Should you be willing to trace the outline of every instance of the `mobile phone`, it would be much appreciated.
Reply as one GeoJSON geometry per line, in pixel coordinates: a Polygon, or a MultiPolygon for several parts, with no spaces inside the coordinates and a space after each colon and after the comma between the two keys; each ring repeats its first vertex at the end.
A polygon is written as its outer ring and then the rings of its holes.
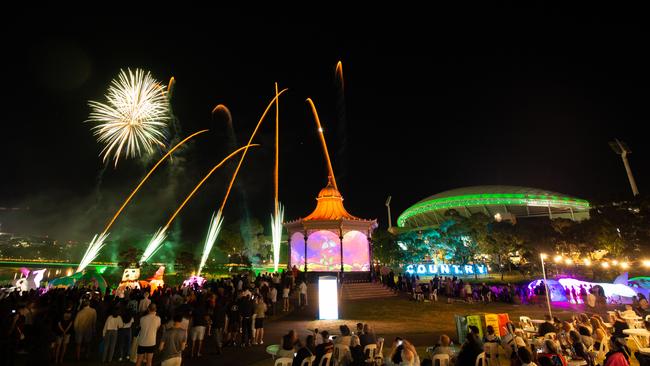
{"type": "Polygon", "coordinates": [[[537,353],[543,353],[543,348],[537,348],[537,353]]]}
{"type": "Polygon", "coordinates": [[[12,314],[15,314],[16,312],[16,310],[14,309],[12,309],[12,314]]]}
{"type": "Polygon", "coordinates": [[[397,344],[398,346],[403,344],[403,340],[398,340],[397,344]]]}
{"type": "Polygon", "coordinates": [[[328,340],[333,340],[334,338],[334,337],[330,335],[328,338],[330,339],[328,340]]]}

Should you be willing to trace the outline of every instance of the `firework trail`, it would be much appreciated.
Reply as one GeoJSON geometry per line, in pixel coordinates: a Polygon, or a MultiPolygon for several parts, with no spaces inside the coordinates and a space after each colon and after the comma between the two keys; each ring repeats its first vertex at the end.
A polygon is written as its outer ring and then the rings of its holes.
{"type": "Polygon", "coordinates": [[[328,173],[330,177],[331,175],[333,185],[336,190],[338,190],[338,188],[334,174],[328,150],[324,136],[324,132],[320,122],[316,108],[311,98],[307,98],[306,102],[307,101],[310,105],[316,124],[323,150],[326,160],[328,168],[328,173]]]}
{"type": "Polygon", "coordinates": [[[87,121],[97,123],[92,129],[99,142],[105,145],[99,154],[103,156],[104,162],[112,158],[116,167],[122,152],[126,158],[132,158],[140,156],[144,153],[153,153],[155,146],[164,146],[168,133],[168,123],[171,119],[169,101],[166,92],[150,73],[136,68],[135,73],[128,69],[128,73],[121,69],[117,79],[113,80],[106,94],[107,104],[89,100],[88,104],[92,110],[87,121]]]}
{"type": "Polygon", "coordinates": [[[275,155],[274,178],[274,211],[271,217],[272,241],[273,252],[274,270],[276,272],[278,271],[280,248],[283,227],[282,225],[284,214],[284,210],[279,202],[279,110],[278,85],[276,81],[275,85],[276,99],[276,109],[275,140],[275,155]]]}
{"type": "Polygon", "coordinates": [[[251,147],[260,146],[256,144],[250,144],[239,148],[227,156],[219,163],[212,168],[201,180],[188,195],[178,208],[175,211],[164,226],[158,230],[147,246],[139,263],[147,262],[151,257],[161,247],[166,236],[166,234],[171,224],[180,212],[209,177],[219,168],[231,158],[242,151],[246,151],[251,147]]]}
{"type": "MultiPolygon", "coordinates": [[[[246,147],[241,157],[229,184],[226,194],[218,211],[222,211],[225,206],[234,182],[236,178],[240,168],[247,153],[248,148],[246,147]]],[[[267,106],[265,110],[259,120],[256,126],[249,139],[247,146],[249,146],[254,138],[261,124],[272,105],[274,104],[281,94],[288,90],[286,88],[281,91],[275,95],[275,96],[267,106]]]]}
{"type": "Polygon", "coordinates": [[[344,184],[347,171],[347,154],[346,150],[347,144],[348,128],[346,114],[346,110],[345,91],[342,62],[338,61],[335,70],[335,81],[337,92],[336,111],[337,109],[338,120],[337,135],[339,144],[338,145],[338,150],[336,154],[336,161],[337,171],[339,174],[339,181],[343,181],[344,184]]]}
{"type": "Polygon", "coordinates": [[[218,211],[212,215],[208,231],[205,242],[199,267],[197,272],[197,276],[201,275],[202,270],[206,263],[212,248],[217,239],[220,232],[223,221],[222,212],[218,211]]]}

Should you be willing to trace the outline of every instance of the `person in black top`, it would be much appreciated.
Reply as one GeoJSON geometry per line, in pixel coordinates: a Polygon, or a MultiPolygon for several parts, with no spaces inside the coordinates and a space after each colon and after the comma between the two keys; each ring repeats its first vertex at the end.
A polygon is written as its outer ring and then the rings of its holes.
{"type": "Polygon", "coordinates": [[[72,331],[72,307],[68,307],[65,311],[61,319],[56,323],[54,331],[56,338],[55,363],[63,363],[63,359],[70,339],[70,335],[72,331]]]}
{"type": "Polygon", "coordinates": [[[242,336],[242,346],[250,346],[252,341],[252,336],[251,332],[252,326],[253,304],[249,295],[246,295],[240,299],[239,304],[240,314],[241,318],[242,336]]]}
{"type": "Polygon", "coordinates": [[[316,346],[315,351],[316,358],[313,365],[318,365],[322,357],[327,353],[333,352],[334,345],[329,337],[329,333],[326,331],[322,331],[321,334],[323,341],[324,342],[316,346]]]}
{"type": "Polygon", "coordinates": [[[211,302],[210,306],[213,306],[212,313],[212,330],[215,335],[216,340],[217,352],[219,354],[221,353],[222,343],[222,339],[226,322],[226,316],[227,308],[225,298],[222,296],[218,298],[213,303],[211,302]]]}
{"type": "Polygon", "coordinates": [[[239,333],[240,325],[240,313],[239,306],[237,301],[234,300],[229,303],[227,311],[228,325],[228,333],[227,342],[232,345],[236,347],[237,337],[239,333]]]}
{"type": "Polygon", "coordinates": [[[474,365],[478,355],[484,351],[478,340],[476,335],[469,333],[465,342],[462,346],[457,357],[456,365],[474,365]]]}
{"type": "Polygon", "coordinates": [[[314,341],[314,336],[309,334],[306,338],[305,343],[298,351],[292,362],[292,366],[300,366],[304,359],[315,355],[316,347],[314,341]]]}
{"type": "Polygon", "coordinates": [[[352,361],[348,366],[363,366],[365,363],[365,356],[363,351],[363,347],[360,344],[359,338],[356,335],[351,338],[350,352],[352,361]]]}

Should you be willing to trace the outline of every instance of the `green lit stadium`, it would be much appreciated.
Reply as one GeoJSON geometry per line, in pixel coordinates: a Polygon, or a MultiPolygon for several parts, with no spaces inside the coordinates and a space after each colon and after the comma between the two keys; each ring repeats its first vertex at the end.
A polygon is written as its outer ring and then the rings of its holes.
{"type": "Polygon", "coordinates": [[[518,218],[540,217],[557,218],[564,218],[579,221],[589,218],[590,203],[585,200],[559,193],[535,188],[513,186],[490,185],[486,186],[477,186],[454,189],[433,195],[416,203],[404,211],[397,220],[398,227],[408,229],[436,226],[445,220],[443,215],[449,210],[456,210],[460,215],[468,217],[476,213],[483,213],[498,220],[509,220],[514,222],[518,218]]]}

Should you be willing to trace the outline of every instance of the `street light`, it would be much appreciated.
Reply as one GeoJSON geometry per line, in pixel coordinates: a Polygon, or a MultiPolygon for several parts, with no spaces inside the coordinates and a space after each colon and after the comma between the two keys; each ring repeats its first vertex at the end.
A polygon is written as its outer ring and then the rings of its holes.
{"type": "Polygon", "coordinates": [[[587,258],[585,260],[584,258],[584,262],[583,260],[585,266],[590,266],[591,264],[591,260],[587,258]]]}
{"type": "Polygon", "coordinates": [[[554,261],[557,263],[561,262],[563,257],[561,255],[557,255],[554,257],[554,261]]]}
{"type": "Polygon", "coordinates": [[[648,267],[650,267],[650,260],[643,260],[643,266],[648,267]]]}
{"type": "Polygon", "coordinates": [[[544,260],[547,256],[546,254],[542,253],[540,255],[540,259],[541,261],[544,280],[545,289],[546,293],[547,305],[550,318],[553,319],[552,314],[550,303],[550,296],[548,288],[547,280],[545,270],[544,264],[544,260]]]}

